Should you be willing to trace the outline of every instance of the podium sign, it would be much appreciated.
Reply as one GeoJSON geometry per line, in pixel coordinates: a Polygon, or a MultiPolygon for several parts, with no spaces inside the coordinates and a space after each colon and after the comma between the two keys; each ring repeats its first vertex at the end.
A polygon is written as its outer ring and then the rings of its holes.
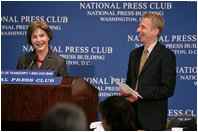
{"type": "Polygon", "coordinates": [[[54,71],[48,70],[20,70],[10,69],[6,70],[4,68],[1,72],[1,83],[4,84],[37,84],[54,85],[59,85],[62,79],[62,77],[53,77],[54,71]]]}

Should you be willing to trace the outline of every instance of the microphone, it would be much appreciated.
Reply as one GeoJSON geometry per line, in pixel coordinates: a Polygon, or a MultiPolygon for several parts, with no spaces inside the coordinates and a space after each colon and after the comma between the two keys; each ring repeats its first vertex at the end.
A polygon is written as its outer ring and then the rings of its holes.
{"type": "Polygon", "coordinates": [[[32,59],[31,63],[28,69],[30,70],[32,67],[35,61],[37,61],[38,56],[36,55],[34,55],[32,59]]]}

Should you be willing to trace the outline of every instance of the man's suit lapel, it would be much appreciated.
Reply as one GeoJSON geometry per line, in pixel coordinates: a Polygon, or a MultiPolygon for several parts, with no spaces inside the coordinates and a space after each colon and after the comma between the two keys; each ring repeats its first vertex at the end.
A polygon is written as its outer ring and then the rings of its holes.
{"type": "Polygon", "coordinates": [[[136,71],[135,69],[136,73],[136,76],[138,76],[139,68],[141,59],[142,53],[144,49],[144,46],[140,48],[139,51],[137,51],[136,59],[135,64],[136,71]]]}
{"type": "Polygon", "coordinates": [[[158,56],[161,45],[159,41],[157,43],[150,54],[144,65],[140,74],[141,76],[141,73],[145,71],[146,69],[152,62],[155,58],[156,57],[158,56]]]}

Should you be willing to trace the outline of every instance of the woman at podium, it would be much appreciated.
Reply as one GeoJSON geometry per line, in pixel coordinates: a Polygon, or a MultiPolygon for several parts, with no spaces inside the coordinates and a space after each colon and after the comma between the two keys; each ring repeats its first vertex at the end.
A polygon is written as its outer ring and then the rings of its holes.
{"type": "Polygon", "coordinates": [[[46,22],[42,21],[33,21],[29,26],[27,32],[27,40],[29,44],[33,46],[35,50],[33,52],[27,53],[21,56],[20,57],[18,61],[17,68],[18,69],[40,70],[53,70],[54,72],[54,76],[66,76],[68,75],[67,71],[66,62],[65,58],[62,57],[52,52],[52,51],[49,47],[49,45],[53,38],[52,32],[50,28],[46,22]]]}

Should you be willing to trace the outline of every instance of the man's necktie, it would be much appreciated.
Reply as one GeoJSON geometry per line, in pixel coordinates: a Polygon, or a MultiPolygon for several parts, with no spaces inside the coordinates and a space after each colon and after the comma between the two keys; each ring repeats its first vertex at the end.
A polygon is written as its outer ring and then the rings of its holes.
{"type": "MultiPolygon", "coordinates": [[[[139,79],[139,76],[144,65],[148,57],[148,54],[149,52],[147,48],[145,48],[142,55],[140,64],[139,68],[138,77],[139,79]]],[[[135,91],[137,91],[138,81],[138,79],[137,79],[135,91]]]]}

